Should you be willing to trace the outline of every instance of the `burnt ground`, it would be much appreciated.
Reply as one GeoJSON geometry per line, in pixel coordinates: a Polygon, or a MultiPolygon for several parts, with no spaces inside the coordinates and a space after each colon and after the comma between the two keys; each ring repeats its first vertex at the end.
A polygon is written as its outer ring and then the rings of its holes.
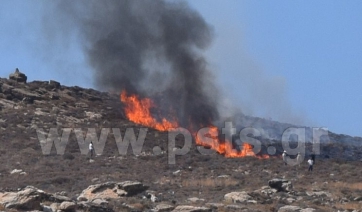
{"type": "MultiPolygon", "coordinates": [[[[102,128],[120,128],[123,136],[126,128],[134,128],[137,133],[140,126],[126,120],[122,112],[122,107],[117,94],[104,93],[89,89],[84,89],[77,87],[55,86],[48,83],[39,81],[26,84],[20,84],[4,79],[0,79],[1,86],[0,99],[1,110],[0,115],[0,184],[1,190],[12,190],[31,185],[51,193],[65,191],[69,197],[76,197],[84,189],[93,184],[111,181],[123,181],[128,180],[139,181],[153,190],[162,201],[178,204],[184,204],[190,196],[205,199],[205,202],[223,202],[225,194],[235,191],[244,191],[251,192],[269,184],[268,180],[275,178],[285,178],[291,180],[296,191],[301,192],[316,190],[328,191],[332,194],[335,201],[326,203],[319,200],[308,199],[296,204],[327,211],[334,209],[362,209],[360,203],[351,201],[343,202],[343,198],[351,198],[362,196],[362,184],[360,180],[362,170],[360,161],[346,161],[342,159],[317,159],[314,172],[308,174],[306,160],[299,166],[285,166],[279,156],[268,159],[260,159],[252,157],[236,158],[226,158],[220,154],[206,155],[200,154],[194,145],[186,155],[176,157],[176,165],[168,164],[168,152],[158,155],[153,155],[153,148],[158,145],[162,150],[167,151],[167,133],[148,129],[141,155],[134,155],[129,148],[126,155],[119,155],[112,133],[108,137],[103,153],[94,158],[94,162],[90,162],[89,155],[81,154],[76,138],[73,133],[66,147],[65,154],[57,155],[54,146],[50,155],[43,155],[37,135],[36,129],[41,128],[48,130],[52,128],[82,128],[85,133],[88,128],[96,128],[98,132],[102,128]],[[9,173],[15,169],[22,169],[26,174],[22,175],[9,173]]],[[[260,204],[249,206],[261,211],[272,211],[285,202],[273,200],[262,200],[260,204]]],[[[184,142],[179,138],[179,146],[184,142]]]]}

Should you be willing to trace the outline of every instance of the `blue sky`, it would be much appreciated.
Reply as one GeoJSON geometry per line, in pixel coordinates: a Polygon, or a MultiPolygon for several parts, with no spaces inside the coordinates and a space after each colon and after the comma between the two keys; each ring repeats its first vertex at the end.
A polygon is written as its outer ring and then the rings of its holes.
{"type": "MultiPolygon", "coordinates": [[[[238,106],[243,112],[282,121],[326,127],[335,132],[357,136],[362,136],[362,95],[358,92],[362,91],[362,1],[298,1],[212,0],[189,0],[190,5],[202,15],[213,28],[215,36],[214,43],[206,53],[210,67],[217,78],[217,82],[230,103],[238,106]]],[[[77,85],[85,87],[92,87],[91,74],[75,38],[68,37],[66,42],[59,42],[63,35],[52,32],[45,33],[41,30],[44,25],[42,17],[46,5],[39,1],[2,0],[0,8],[0,77],[7,77],[17,66],[28,75],[29,80],[44,80],[55,79],[66,85],[77,85]]]]}

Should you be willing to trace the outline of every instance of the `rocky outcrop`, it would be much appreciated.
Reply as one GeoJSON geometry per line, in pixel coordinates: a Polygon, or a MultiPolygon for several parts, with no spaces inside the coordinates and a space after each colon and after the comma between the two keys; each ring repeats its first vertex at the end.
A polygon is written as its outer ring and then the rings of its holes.
{"type": "Polygon", "coordinates": [[[59,205],[58,209],[64,211],[74,211],[77,207],[76,203],[72,202],[65,201],[63,202],[59,205]]]}
{"type": "Polygon", "coordinates": [[[283,191],[288,192],[292,191],[293,187],[291,181],[284,179],[275,178],[275,179],[270,180],[268,183],[270,187],[276,189],[278,191],[283,191]]]}
{"type": "Polygon", "coordinates": [[[226,201],[236,203],[246,203],[250,202],[251,203],[252,198],[247,192],[243,191],[241,192],[232,192],[225,195],[224,198],[226,201]]]}
{"type": "Polygon", "coordinates": [[[92,201],[96,199],[101,199],[106,200],[117,199],[121,197],[135,195],[146,190],[148,188],[139,182],[127,181],[124,182],[118,183],[114,182],[110,182],[99,184],[89,186],[87,189],[83,190],[83,191],[78,198],[79,201],[92,201]]]}
{"type": "Polygon", "coordinates": [[[26,83],[27,79],[27,76],[23,73],[20,72],[18,68],[16,68],[15,72],[9,75],[9,79],[13,80],[17,82],[21,82],[26,83]]]}
{"type": "MultiPolygon", "coordinates": [[[[131,196],[144,191],[148,188],[141,183],[130,181],[118,182],[120,183],[112,182],[88,186],[90,187],[86,188],[78,198],[78,202],[74,202],[68,197],[56,194],[50,194],[31,186],[28,186],[16,192],[6,192],[0,193],[0,205],[7,209],[24,210],[37,210],[53,212],[54,211],[63,211],[70,212],[78,210],[85,211],[114,211],[108,207],[109,201],[131,196]]],[[[164,204],[161,204],[156,207],[158,211],[170,211],[175,207],[164,204]]]]}
{"type": "Polygon", "coordinates": [[[29,186],[17,192],[8,192],[0,193],[0,204],[4,206],[7,209],[28,210],[39,210],[42,208],[41,207],[40,203],[45,200],[48,200],[51,195],[48,194],[43,191],[38,189],[31,186],[29,186]]]}

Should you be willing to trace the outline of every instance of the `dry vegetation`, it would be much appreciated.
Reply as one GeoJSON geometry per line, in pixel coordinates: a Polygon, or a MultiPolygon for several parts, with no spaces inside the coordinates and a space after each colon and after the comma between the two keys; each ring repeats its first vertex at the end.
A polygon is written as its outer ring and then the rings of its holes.
{"type": "MultiPolygon", "coordinates": [[[[349,198],[362,196],[362,184],[359,177],[362,173],[359,162],[349,162],[329,159],[317,160],[313,172],[308,172],[306,161],[299,166],[285,166],[280,158],[260,159],[250,157],[242,158],[226,158],[221,155],[206,156],[199,154],[194,148],[188,155],[177,157],[175,165],[169,165],[166,154],[158,156],[137,156],[130,154],[126,156],[121,156],[114,152],[115,144],[109,143],[104,154],[96,157],[94,163],[89,163],[88,156],[83,155],[71,148],[67,148],[67,154],[45,156],[39,153],[39,148],[21,148],[18,154],[8,151],[1,156],[3,162],[0,166],[0,178],[3,189],[14,189],[28,185],[32,185],[49,192],[55,192],[66,191],[73,198],[91,184],[110,181],[139,180],[157,193],[161,201],[172,202],[176,204],[183,204],[188,203],[187,198],[194,196],[206,200],[201,203],[192,203],[199,206],[207,202],[224,202],[223,197],[226,193],[234,191],[243,191],[252,192],[268,184],[268,180],[275,178],[285,178],[291,180],[296,192],[326,191],[331,193],[332,197],[336,200],[334,204],[325,205],[324,201],[316,201],[306,196],[303,201],[291,203],[295,205],[315,208],[321,211],[328,211],[332,208],[347,209],[361,209],[359,202],[340,202],[345,198],[349,198]],[[15,168],[25,170],[28,175],[21,176],[8,174],[15,168]]],[[[290,205],[290,203],[279,201],[263,201],[263,204],[249,205],[247,207],[262,211],[274,211],[282,205],[290,205]]],[[[146,202],[136,196],[132,204],[137,208],[148,207],[146,202]]],[[[145,147],[145,152],[151,152],[151,148],[154,144],[147,143],[145,147]]],[[[114,208],[124,208],[121,203],[112,203],[114,208]]],[[[161,140],[167,134],[159,133],[157,138],[161,140]]],[[[149,141],[154,140],[153,133],[149,133],[149,141]]],[[[29,146],[30,140],[18,145],[29,146]]],[[[70,143],[69,147],[78,148],[70,143]]],[[[37,145],[34,141],[33,145],[37,145]]]]}
{"type": "MultiPolygon", "coordinates": [[[[143,183],[156,193],[161,202],[167,202],[175,204],[190,204],[201,205],[205,203],[223,203],[225,194],[235,191],[246,191],[251,193],[267,185],[269,180],[275,178],[283,178],[291,180],[298,195],[302,195],[303,199],[292,203],[267,199],[254,194],[259,204],[248,204],[246,207],[261,211],[275,211],[282,205],[295,205],[315,208],[321,211],[334,211],[338,209],[361,209],[360,201],[353,201],[353,198],[362,197],[362,184],[360,178],[362,174],[361,162],[330,159],[317,159],[313,172],[308,172],[306,160],[299,166],[285,166],[280,158],[260,159],[251,157],[239,158],[226,158],[221,155],[201,155],[194,145],[188,154],[176,157],[176,164],[170,165],[166,154],[156,156],[152,154],[153,147],[158,146],[163,150],[167,150],[167,133],[157,132],[151,129],[148,130],[143,150],[144,155],[135,156],[129,148],[127,155],[119,155],[116,144],[112,136],[108,139],[102,155],[97,156],[91,164],[87,155],[80,154],[79,146],[73,135],[69,141],[64,155],[57,155],[53,147],[51,155],[43,155],[40,146],[35,129],[31,127],[34,119],[40,120],[38,125],[46,129],[59,126],[59,117],[66,116],[75,119],[84,119],[84,110],[92,110],[103,114],[102,119],[89,121],[62,123],[62,127],[76,127],[84,129],[91,127],[99,129],[106,127],[110,128],[119,127],[123,134],[127,127],[136,127],[136,133],[139,126],[124,119],[122,113],[120,104],[117,96],[112,97],[98,94],[108,98],[101,101],[87,102],[89,108],[85,109],[74,106],[75,102],[64,97],[53,102],[47,101],[23,106],[16,110],[11,108],[2,110],[0,119],[7,121],[0,122],[0,190],[13,190],[30,185],[51,193],[66,191],[69,197],[74,198],[84,189],[93,184],[111,181],[135,180],[143,183]],[[321,198],[317,200],[304,194],[313,191],[322,191],[329,192],[335,201],[328,203],[321,198]],[[49,115],[55,106],[62,108],[67,114],[49,115]],[[188,197],[197,197],[206,201],[200,203],[188,203],[188,197]],[[27,175],[10,175],[12,169],[22,169],[27,175]],[[42,116],[36,114],[37,108],[44,108],[41,110],[50,112],[42,116]],[[111,110],[105,111],[111,105],[111,110]]],[[[127,200],[127,204],[132,204],[137,208],[150,208],[151,203],[139,196],[127,200]]],[[[79,103],[82,92],[70,92],[79,103]]],[[[122,202],[113,202],[113,208],[118,209],[123,208],[122,202]]],[[[288,195],[283,192],[279,192],[280,198],[288,195]]],[[[183,146],[182,142],[175,146],[183,146]]]]}

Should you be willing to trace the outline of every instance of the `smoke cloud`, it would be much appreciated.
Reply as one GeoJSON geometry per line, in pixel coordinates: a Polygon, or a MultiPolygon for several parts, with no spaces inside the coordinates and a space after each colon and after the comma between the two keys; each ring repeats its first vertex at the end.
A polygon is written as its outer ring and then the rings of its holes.
{"type": "Polygon", "coordinates": [[[103,1],[92,0],[88,1],[62,1],[56,2],[55,12],[51,14],[61,21],[65,33],[76,32],[80,37],[81,45],[93,70],[94,79],[97,87],[103,89],[120,91],[124,89],[128,92],[150,97],[163,109],[165,114],[176,113],[179,120],[183,126],[190,122],[196,125],[208,124],[218,118],[217,101],[217,94],[211,73],[207,68],[207,63],[202,54],[211,42],[213,35],[212,29],[198,13],[190,8],[185,2],[179,2],[159,0],[146,1],[136,0],[109,0],[103,1]]]}
{"type": "MultiPolygon", "coordinates": [[[[260,117],[271,119],[276,121],[301,125],[307,124],[311,125],[315,124],[306,115],[303,111],[292,105],[290,101],[288,80],[284,77],[275,75],[268,73],[268,67],[262,65],[264,64],[257,60],[249,53],[247,44],[243,38],[245,37],[242,28],[237,28],[237,23],[233,20],[229,18],[218,20],[213,20],[212,22],[218,30],[212,46],[207,53],[207,58],[210,64],[218,70],[227,70],[227,74],[219,71],[215,72],[220,85],[224,99],[221,103],[223,107],[219,110],[220,114],[227,116],[235,116],[238,109],[245,115],[260,117]],[[230,23],[228,26],[223,23],[230,23]]],[[[208,21],[213,17],[206,17],[208,21]]]]}

